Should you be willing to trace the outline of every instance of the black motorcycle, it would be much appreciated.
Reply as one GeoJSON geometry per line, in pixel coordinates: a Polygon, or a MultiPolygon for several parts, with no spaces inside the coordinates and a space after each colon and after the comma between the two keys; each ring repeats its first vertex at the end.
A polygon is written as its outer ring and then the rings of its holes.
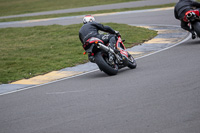
{"type": "Polygon", "coordinates": [[[101,40],[97,38],[93,37],[87,40],[83,46],[84,50],[85,48],[85,52],[84,54],[88,53],[88,58],[90,62],[95,63],[98,65],[99,69],[109,75],[116,75],[118,72],[118,70],[126,66],[132,69],[136,68],[137,65],[135,60],[132,56],[132,55],[127,52],[123,42],[126,41],[121,39],[121,35],[118,35],[117,44],[116,42],[115,47],[116,48],[112,49],[107,45],[109,44],[103,44],[105,43],[101,40]]]}

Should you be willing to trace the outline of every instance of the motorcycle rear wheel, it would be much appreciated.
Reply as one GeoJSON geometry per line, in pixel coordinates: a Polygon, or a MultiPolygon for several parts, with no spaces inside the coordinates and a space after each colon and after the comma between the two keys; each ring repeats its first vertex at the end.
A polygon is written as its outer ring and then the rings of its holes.
{"type": "Polygon", "coordinates": [[[200,37],[200,22],[195,22],[193,25],[194,30],[197,34],[198,37],[200,37]]]}
{"type": "Polygon", "coordinates": [[[118,66],[116,64],[112,65],[111,66],[108,62],[108,57],[104,54],[101,52],[97,52],[99,53],[96,53],[95,57],[95,61],[99,68],[101,70],[107,74],[111,76],[114,75],[116,75],[118,72],[118,66]]]}

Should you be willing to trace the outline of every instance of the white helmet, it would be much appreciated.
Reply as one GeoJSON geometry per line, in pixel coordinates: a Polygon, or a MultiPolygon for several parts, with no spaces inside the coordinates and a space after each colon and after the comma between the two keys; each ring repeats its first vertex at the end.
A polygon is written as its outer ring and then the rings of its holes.
{"type": "Polygon", "coordinates": [[[87,22],[91,22],[95,21],[95,18],[94,17],[90,15],[86,15],[83,19],[83,23],[86,24],[87,22]]]}

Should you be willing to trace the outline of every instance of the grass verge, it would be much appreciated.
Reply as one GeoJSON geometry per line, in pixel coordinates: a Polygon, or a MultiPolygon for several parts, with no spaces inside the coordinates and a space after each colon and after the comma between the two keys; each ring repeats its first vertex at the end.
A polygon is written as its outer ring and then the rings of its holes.
{"type": "MultiPolygon", "coordinates": [[[[78,37],[78,32],[82,25],[83,24],[77,24],[73,25],[64,26],[58,25],[42,26],[21,28],[10,28],[0,29],[0,67],[0,84],[10,83],[10,82],[43,74],[55,70],[59,70],[63,68],[70,67],[77,65],[77,64],[84,63],[88,61],[87,57],[82,54],[84,52],[78,37]]],[[[123,24],[109,23],[104,24],[109,25],[114,29],[120,31],[123,39],[126,39],[125,47],[131,47],[132,45],[141,43],[152,38],[157,35],[157,32],[143,28],[136,27],[123,24]]]]}
{"type": "Polygon", "coordinates": [[[24,17],[12,18],[4,19],[0,19],[0,22],[18,21],[27,20],[41,19],[52,18],[62,17],[73,16],[82,15],[91,14],[95,14],[106,13],[115,12],[130,11],[137,10],[152,9],[157,8],[172,7],[176,4],[175,3],[171,3],[171,4],[158,5],[154,6],[146,6],[142,7],[128,8],[117,9],[107,10],[91,11],[80,12],[66,13],[59,14],[45,15],[36,16],[24,17]]]}
{"type": "Polygon", "coordinates": [[[138,1],[136,0],[83,0],[85,1],[81,0],[0,0],[0,16],[4,16],[20,14],[30,13],[37,12],[54,10],[67,9],[73,8],[90,6],[101,5],[117,3],[134,1],[138,1]]]}

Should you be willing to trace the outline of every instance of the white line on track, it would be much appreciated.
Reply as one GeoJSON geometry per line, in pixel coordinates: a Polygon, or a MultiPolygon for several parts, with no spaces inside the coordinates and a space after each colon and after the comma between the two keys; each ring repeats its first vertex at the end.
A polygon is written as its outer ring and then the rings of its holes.
{"type": "Polygon", "coordinates": [[[60,94],[73,93],[78,93],[88,91],[86,90],[78,90],[74,91],[67,91],[59,92],[55,92],[45,93],[48,95],[55,95],[56,93],[56,95],[60,94]]]}

